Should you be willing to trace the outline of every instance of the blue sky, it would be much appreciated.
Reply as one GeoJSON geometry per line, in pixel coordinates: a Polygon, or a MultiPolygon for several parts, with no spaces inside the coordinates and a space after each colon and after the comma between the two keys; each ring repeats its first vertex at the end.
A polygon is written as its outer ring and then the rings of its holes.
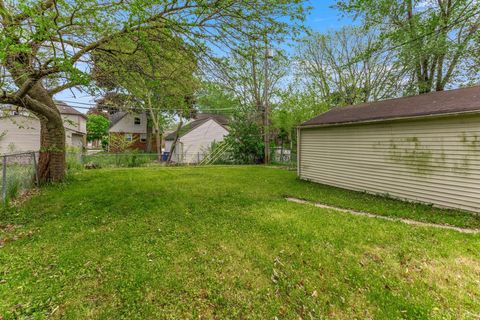
{"type": "Polygon", "coordinates": [[[310,5],[314,8],[311,12],[306,21],[306,25],[312,29],[319,32],[325,32],[330,30],[337,29],[348,24],[352,24],[352,20],[348,17],[342,17],[342,14],[334,8],[331,7],[338,1],[332,0],[310,0],[310,5]]]}
{"type": "MultiPolygon", "coordinates": [[[[334,0],[310,0],[310,4],[313,8],[305,22],[306,26],[317,32],[325,32],[340,28],[345,25],[352,24],[352,20],[348,17],[342,17],[341,13],[331,7],[337,2],[334,0]]],[[[66,102],[75,107],[75,102],[79,103],[78,106],[87,107],[81,103],[94,104],[94,98],[83,92],[74,89],[73,92],[67,90],[56,95],[55,99],[68,101],[66,102]]],[[[77,109],[84,113],[88,110],[82,109],[77,109]]]]}

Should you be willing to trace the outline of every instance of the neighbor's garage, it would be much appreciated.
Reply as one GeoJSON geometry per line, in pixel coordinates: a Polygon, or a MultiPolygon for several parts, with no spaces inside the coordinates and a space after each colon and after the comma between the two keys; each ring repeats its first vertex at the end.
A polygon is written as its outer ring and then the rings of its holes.
{"type": "Polygon", "coordinates": [[[402,98],[334,109],[302,124],[298,129],[298,175],[302,179],[349,189],[390,196],[408,200],[433,204],[437,206],[456,208],[480,212],[480,86],[402,98]]]}

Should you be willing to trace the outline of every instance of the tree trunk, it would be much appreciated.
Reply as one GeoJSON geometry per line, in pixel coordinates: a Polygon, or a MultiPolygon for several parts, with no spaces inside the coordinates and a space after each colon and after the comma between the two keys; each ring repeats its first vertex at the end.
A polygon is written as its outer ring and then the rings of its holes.
{"type": "Polygon", "coordinates": [[[179,137],[179,133],[183,125],[183,120],[184,119],[180,118],[180,121],[176,131],[175,138],[171,147],[167,162],[170,163],[173,155],[174,150],[175,152],[176,145],[178,141],[179,137]]]}
{"type": "Polygon", "coordinates": [[[65,158],[66,145],[65,138],[65,131],[62,117],[53,99],[44,87],[39,83],[30,90],[29,95],[32,99],[25,107],[31,111],[47,107],[50,111],[44,115],[34,111],[40,121],[41,128],[40,135],[40,149],[38,165],[38,174],[41,183],[52,182],[58,182],[64,180],[66,167],[65,158]]]}
{"type": "Polygon", "coordinates": [[[146,137],[147,135],[146,145],[147,143],[146,151],[147,153],[151,153],[152,151],[152,127],[150,121],[147,121],[147,130],[146,137]]]}
{"type": "Polygon", "coordinates": [[[42,119],[40,120],[41,126],[41,146],[38,165],[38,170],[39,178],[41,183],[50,182],[58,182],[63,180],[65,175],[65,132],[63,127],[59,128],[42,119]]]}
{"type": "Polygon", "coordinates": [[[161,136],[160,131],[158,128],[155,130],[156,138],[156,145],[157,161],[160,162],[162,161],[162,152],[161,148],[162,142],[162,134],[161,136]]]}

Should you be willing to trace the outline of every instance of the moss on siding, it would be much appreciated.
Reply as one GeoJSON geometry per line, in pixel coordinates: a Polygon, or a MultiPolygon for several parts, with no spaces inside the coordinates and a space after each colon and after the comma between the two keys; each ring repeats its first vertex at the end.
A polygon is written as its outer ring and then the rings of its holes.
{"type": "Polygon", "coordinates": [[[470,136],[469,137],[466,133],[462,133],[462,141],[465,146],[469,149],[473,151],[480,151],[480,139],[478,135],[477,134],[473,134],[470,136]]]}
{"type": "Polygon", "coordinates": [[[409,137],[398,140],[392,139],[390,141],[389,157],[392,161],[403,164],[410,168],[415,172],[422,175],[431,173],[434,159],[433,152],[423,145],[417,137],[409,137]]]}
{"type": "MultiPolygon", "coordinates": [[[[440,153],[430,150],[428,146],[424,145],[419,138],[414,136],[405,138],[389,140],[389,160],[402,164],[409,168],[414,172],[421,175],[425,175],[429,174],[434,170],[433,166],[440,166],[457,173],[468,175],[470,171],[471,162],[472,158],[480,158],[480,138],[477,134],[469,135],[464,132],[459,135],[459,145],[463,146],[463,150],[467,151],[466,154],[456,161],[451,159],[448,166],[447,158],[448,156],[445,150],[443,138],[438,141],[441,148],[440,153]]],[[[378,142],[373,147],[381,146],[382,142],[378,142]]]]}
{"type": "Polygon", "coordinates": [[[468,174],[472,158],[478,158],[480,155],[480,140],[477,134],[473,134],[469,136],[467,133],[463,132],[459,137],[460,143],[464,146],[465,150],[469,152],[453,165],[452,170],[457,173],[468,174]]]}

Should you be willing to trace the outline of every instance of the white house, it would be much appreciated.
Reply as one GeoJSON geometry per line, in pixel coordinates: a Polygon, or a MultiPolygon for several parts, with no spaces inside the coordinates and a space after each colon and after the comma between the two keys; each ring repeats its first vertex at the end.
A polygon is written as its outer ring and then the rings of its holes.
{"type": "MultiPolygon", "coordinates": [[[[0,114],[0,154],[9,153],[33,151],[38,151],[40,148],[40,123],[38,119],[27,111],[17,111],[10,107],[0,114]]],[[[66,137],[66,142],[67,146],[83,149],[86,144],[86,123],[87,117],[73,108],[62,102],[56,101],[57,107],[60,112],[64,122],[66,137]]]]}
{"type": "MultiPolygon", "coordinates": [[[[229,133],[228,126],[228,118],[222,115],[204,114],[199,114],[194,121],[187,124],[180,130],[178,140],[172,157],[172,161],[182,163],[199,163],[208,154],[213,143],[217,143],[223,141],[225,137],[229,133]]],[[[174,132],[166,136],[165,149],[168,153],[170,151],[176,137],[176,133],[174,132]]]]}
{"type": "Polygon", "coordinates": [[[87,117],[85,114],[81,113],[70,106],[62,102],[57,101],[57,106],[62,116],[64,123],[66,135],[66,140],[67,146],[71,146],[79,149],[83,149],[86,145],[87,128],[86,130],[87,117]]]}

